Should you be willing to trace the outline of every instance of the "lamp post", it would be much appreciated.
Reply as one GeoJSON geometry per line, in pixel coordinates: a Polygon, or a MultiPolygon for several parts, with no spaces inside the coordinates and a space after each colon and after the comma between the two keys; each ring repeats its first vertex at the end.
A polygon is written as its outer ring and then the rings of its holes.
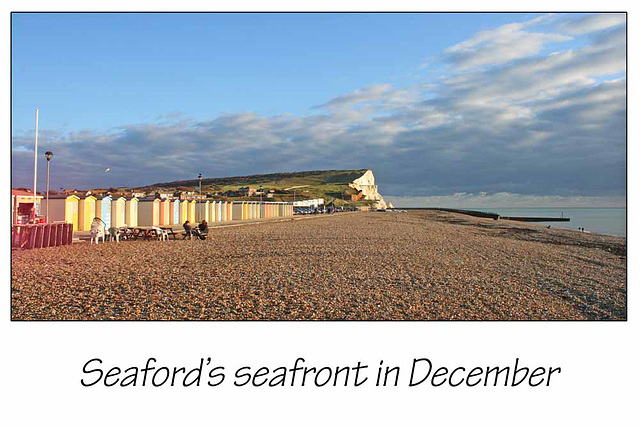
{"type": "Polygon", "coordinates": [[[46,199],[47,203],[46,210],[46,221],[48,224],[49,220],[48,214],[49,208],[49,191],[50,187],[49,183],[50,183],[49,179],[50,173],[50,161],[53,155],[52,151],[47,151],[46,150],[45,155],[47,162],[47,168],[46,189],[46,199]]]}
{"type": "Polygon", "coordinates": [[[202,194],[202,174],[200,173],[198,174],[199,184],[199,191],[200,197],[202,194]]]}
{"type": "Polygon", "coordinates": [[[260,203],[262,203],[262,190],[263,186],[261,185],[259,186],[260,194],[260,203]]]}

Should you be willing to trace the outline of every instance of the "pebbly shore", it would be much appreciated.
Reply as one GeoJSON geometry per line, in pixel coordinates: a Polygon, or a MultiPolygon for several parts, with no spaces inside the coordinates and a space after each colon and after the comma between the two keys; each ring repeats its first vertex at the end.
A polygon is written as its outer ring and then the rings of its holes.
{"type": "Polygon", "coordinates": [[[206,241],[137,241],[92,245],[85,243],[44,249],[12,251],[11,313],[14,320],[428,320],[626,320],[626,239],[501,220],[485,219],[438,211],[414,211],[407,213],[354,213],[214,229],[206,241]]]}

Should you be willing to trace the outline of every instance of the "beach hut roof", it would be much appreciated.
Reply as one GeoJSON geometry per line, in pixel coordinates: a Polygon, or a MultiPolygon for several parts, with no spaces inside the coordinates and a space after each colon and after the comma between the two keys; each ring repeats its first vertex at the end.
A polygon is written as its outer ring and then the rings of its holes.
{"type": "MultiPolygon", "coordinates": [[[[33,192],[28,190],[20,190],[12,189],[12,196],[24,196],[33,197],[33,192]]],[[[44,196],[37,194],[39,195],[36,195],[37,198],[41,198],[44,196]]]]}
{"type": "Polygon", "coordinates": [[[51,195],[50,194],[49,199],[62,199],[75,198],[79,200],[81,199],[76,195],[51,195]]]}

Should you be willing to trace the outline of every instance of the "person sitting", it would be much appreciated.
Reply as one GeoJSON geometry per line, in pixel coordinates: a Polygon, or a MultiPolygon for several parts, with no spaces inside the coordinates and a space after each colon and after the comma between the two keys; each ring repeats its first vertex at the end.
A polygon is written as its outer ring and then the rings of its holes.
{"type": "Polygon", "coordinates": [[[208,234],[209,228],[208,230],[208,225],[206,221],[207,220],[202,220],[202,222],[198,225],[199,237],[203,240],[205,239],[207,234],[208,234]]]}
{"type": "Polygon", "coordinates": [[[183,224],[183,226],[185,233],[183,233],[184,237],[184,239],[191,239],[191,238],[193,234],[193,228],[191,225],[190,221],[186,220],[183,224]]]}

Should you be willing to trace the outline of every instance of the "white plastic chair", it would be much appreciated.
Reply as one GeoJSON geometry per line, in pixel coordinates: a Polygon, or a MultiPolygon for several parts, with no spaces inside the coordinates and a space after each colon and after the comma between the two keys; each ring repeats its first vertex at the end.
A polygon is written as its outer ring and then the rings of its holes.
{"type": "Polygon", "coordinates": [[[95,217],[91,225],[91,244],[95,243],[98,244],[101,237],[103,242],[105,242],[105,236],[106,232],[105,228],[106,224],[99,218],[95,217]]]}
{"type": "Polygon", "coordinates": [[[151,227],[155,230],[159,240],[164,241],[168,240],[168,235],[167,231],[155,226],[151,227]]]}
{"type": "Polygon", "coordinates": [[[120,239],[120,233],[121,233],[119,229],[115,227],[111,227],[108,231],[109,231],[109,235],[110,241],[114,241],[117,243],[119,243],[120,239]]]}

